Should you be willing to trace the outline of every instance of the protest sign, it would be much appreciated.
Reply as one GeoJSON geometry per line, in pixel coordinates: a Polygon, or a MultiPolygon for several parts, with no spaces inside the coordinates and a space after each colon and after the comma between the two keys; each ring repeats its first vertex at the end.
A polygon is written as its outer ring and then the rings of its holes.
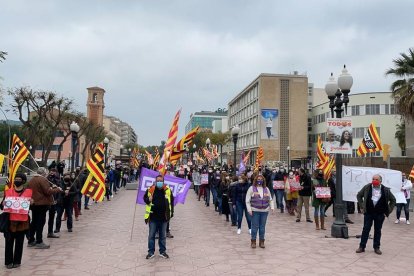
{"type": "Polygon", "coordinates": [[[208,174],[201,174],[201,185],[209,184],[208,183],[208,174]]]}
{"type": "MultiPolygon", "coordinates": [[[[174,197],[174,206],[178,203],[184,204],[187,193],[191,185],[190,181],[186,179],[175,177],[176,176],[165,175],[164,182],[171,190],[174,197]]],[[[154,183],[156,176],[159,175],[159,172],[144,168],[142,168],[139,184],[139,187],[137,195],[136,203],[146,205],[143,198],[148,187],[151,187],[154,183]]]]}
{"type": "Polygon", "coordinates": [[[382,178],[382,185],[383,185],[391,189],[391,191],[395,197],[397,203],[406,203],[406,200],[404,194],[401,190],[402,180],[402,173],[399,171],[387,169],[380,168],[364,167],[355,167],[343,166],[342,171],[342,182],[343,200],[346,201],[357,202],[357,193],[367,184],[372,182],[372,178],[375,174],[379,174],[382,178]]]}
{"type": "Polygon", "coordinates": [[[315,187],[315,194],[316,198],[331,198],[331,192],[329,187],[315,187]]]}
{"type": "Polygon", "coordinates": [[[3,211],[8,213],[19,214],[28,214],[30,206],[31,193],[29,196],[25,197],[24,196],[18,197],[5,197],[4,202],[4,207],[3,211]]]}
{"type": "Polygon", "coordinates": [[[273,181],[273,189],[279,190],[283,190],[285,187],[284,181],[273,181]]]}
{"type": "Polygon", "coordinates": [[[294,178],[292,179],[288,179],[290,188],[290,191],[293,192],[298,191],[302,189],[302,187],[298,181],[294,178]]]}

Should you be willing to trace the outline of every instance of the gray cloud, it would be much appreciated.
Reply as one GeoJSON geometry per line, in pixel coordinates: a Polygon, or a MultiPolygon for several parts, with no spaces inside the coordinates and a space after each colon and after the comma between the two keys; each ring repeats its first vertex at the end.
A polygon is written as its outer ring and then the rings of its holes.
{"type": "Polygon", "coordinates": [[[47,1],[4,1],[0,16],[0,49],[10,52],[5,63],[0,64],[0,76],[4,77],[3,85],[8,87],[29,85],[35,88],[52,89],[75,99],[79,110],[85,111],[86,87],[98,85],[106,89],[106,114],[117,116],[133,125],[139,135],[141,144],[155,144],[165,139],[175,111],[183,107],[180,128],[182,134],[190,113],[202,110],[210,110],[226,106],[228,101],[261,72],[288,73],[294,71],[307,72],[310,82],[314,82],[316,87],[323,87],[331,71],[338,75],[345,62],[354,77],[353,92],[388,91],[392,80],[384,77],[384,71],[392,65],[391,60],[414,44],[411,28],[414,22],[410,13],[414,7],[410,1],[336,1],[47,1]]]}

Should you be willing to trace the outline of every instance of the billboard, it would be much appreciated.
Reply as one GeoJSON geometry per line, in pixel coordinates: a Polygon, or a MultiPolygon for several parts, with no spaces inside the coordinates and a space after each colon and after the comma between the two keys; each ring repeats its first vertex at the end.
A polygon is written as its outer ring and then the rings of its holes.
{"type": "Polygon", "coordinates": [[[279,122],[279,114],[278,109],[261,109],[261,139],[266,140],[277,140],[278,138],[279,122]]]}
{"type": "Polygon", "coordinates": [[[338,153],[341,154],[352,154],[352,120],[348,118],[342,118],[338,119],[332,118],[327,118],[327,126],[326,141],[323,142],[323,145],[327,153],[334,154],[338,153]]]}

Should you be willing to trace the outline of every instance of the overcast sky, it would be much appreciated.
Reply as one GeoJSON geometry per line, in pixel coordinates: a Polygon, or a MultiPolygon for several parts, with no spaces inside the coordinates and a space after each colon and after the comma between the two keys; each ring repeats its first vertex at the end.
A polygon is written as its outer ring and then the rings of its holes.
{"type": "Polygon", "coordinates": [[[39,89],[54,90],[76,100],[76,109],[85,113],[86,105],[87,87],[98,86],[105,89],[105,114],[116,116],[132,125],[139,136],[139,143],[144,145],[159,144],[161,140],[165,140],[175,112],[182,106],[183,110],[180,122],[180,136],[183,132],[192,112],[227,107],[227,103],[260,73],[289,73],[294,71],[305,72],[316,87],[324,87],[331,71],[338,75],[344,62],[355,79],[352,93],[377,91],[388,91],[393,79],[384,77],[385,70],[391,66],[392,59],[414,46],[414,1],[357,0],[353,1],[241,1],[206,0],[202,1],[102,1],[26,1],[10,0],[1,2],[0,15],[0,50],[8,52],[7,60],[0,64],[0,74],[3,87],[29,86],[39,89]]]}

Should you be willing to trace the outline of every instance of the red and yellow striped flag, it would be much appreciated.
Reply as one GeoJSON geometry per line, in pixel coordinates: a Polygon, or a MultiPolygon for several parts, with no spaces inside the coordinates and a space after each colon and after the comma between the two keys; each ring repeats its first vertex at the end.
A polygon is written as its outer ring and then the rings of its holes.
{"type": "Polygon", "coordinates": [[[249,150],[249,151],[245,157],[243,159],[243,163],[246,164],[247,164],[247,163],[249,160],[251,154],[251,150],[249,150]]]}
{"type": "Polygon", "coordinates": [[[264,157],[264,152],[262,147],[259,147],[258,152],[257,150],[257,155],[256,160],[255,169],[258,169],[259,165],[260,167],[261,161],[264,157]]]}
{"type": "Polygon", "coordinates": [[[409,178],[414,179],[414,166],[413,166],[411,171],[409,175],[409,178]]]}
{"type": "Polygon", "coordinates": [[[325,180],[328,180],[330,178],[332,171],[332,170],[335,166],[335,158],[331,157],[333,158],[329,158],[329,159],[326,163],[326,164],[323,169],[324,176],[325,180]]]}
{"type": "Polygon", "coordinates": [[[372,122],[364,136],[359,147],[357,151],[358,156],[360,156],[364,155],[368,152],[373,152],[380,151],[382,150],[382,146],[381,141],[379,136],[374,122],[372,122]]]}
{"type": "Polygon", "coordinates": [[[5,185],[5,190],[7,190],[13,187],[14,183],[14,179],[17,172],[20,166],[28,156],[29,152],[23,143],[15,133],[13,137],[12,145],[9,154],[9,177],[7,181],[8,182],[6,186],[5,185]]]}
{"type": "Polygon", "coordinates": [[[317,159],[318,157],[317,168],[323,169],[321,168],[325,166],[326,166],[329,161],[329,154],[326,154],[324,149],[320,135],[318,135],[317,148],[317,159]]]}
{"type": "Polygon", "coordinates": [[[199,130],[199,126],[197,126],[189,132],[182,138],[180,140],[174,148],[174,149],[170,157],[170,163],[174,165],[175,165],[184,153],[187,152],[187,148],[189,148],[195,136],[198,132],[199,130]]]}
{"type": "Polygon", "coordinates": [[[88,161],[86,166],[89,172],[89,174],[82,188],[81,193],[94,199],[99,202],[103,200],[106,191],[105,184],[105,179],[104,156],[104,146],[101,142],[97,147],[94,154],[88,161]]]}
{"type": "Polygon", "coordinates": [[[158,170],[160,174],[165,175],[166,169],[166,165],[173,150],[175,145],[178,133],[178,124],[181,112],[181,108],[176,114],[169,132],[168,137],[165,148],[164,149],[163,155],[160,162],[158,166],[158,170]]]}

